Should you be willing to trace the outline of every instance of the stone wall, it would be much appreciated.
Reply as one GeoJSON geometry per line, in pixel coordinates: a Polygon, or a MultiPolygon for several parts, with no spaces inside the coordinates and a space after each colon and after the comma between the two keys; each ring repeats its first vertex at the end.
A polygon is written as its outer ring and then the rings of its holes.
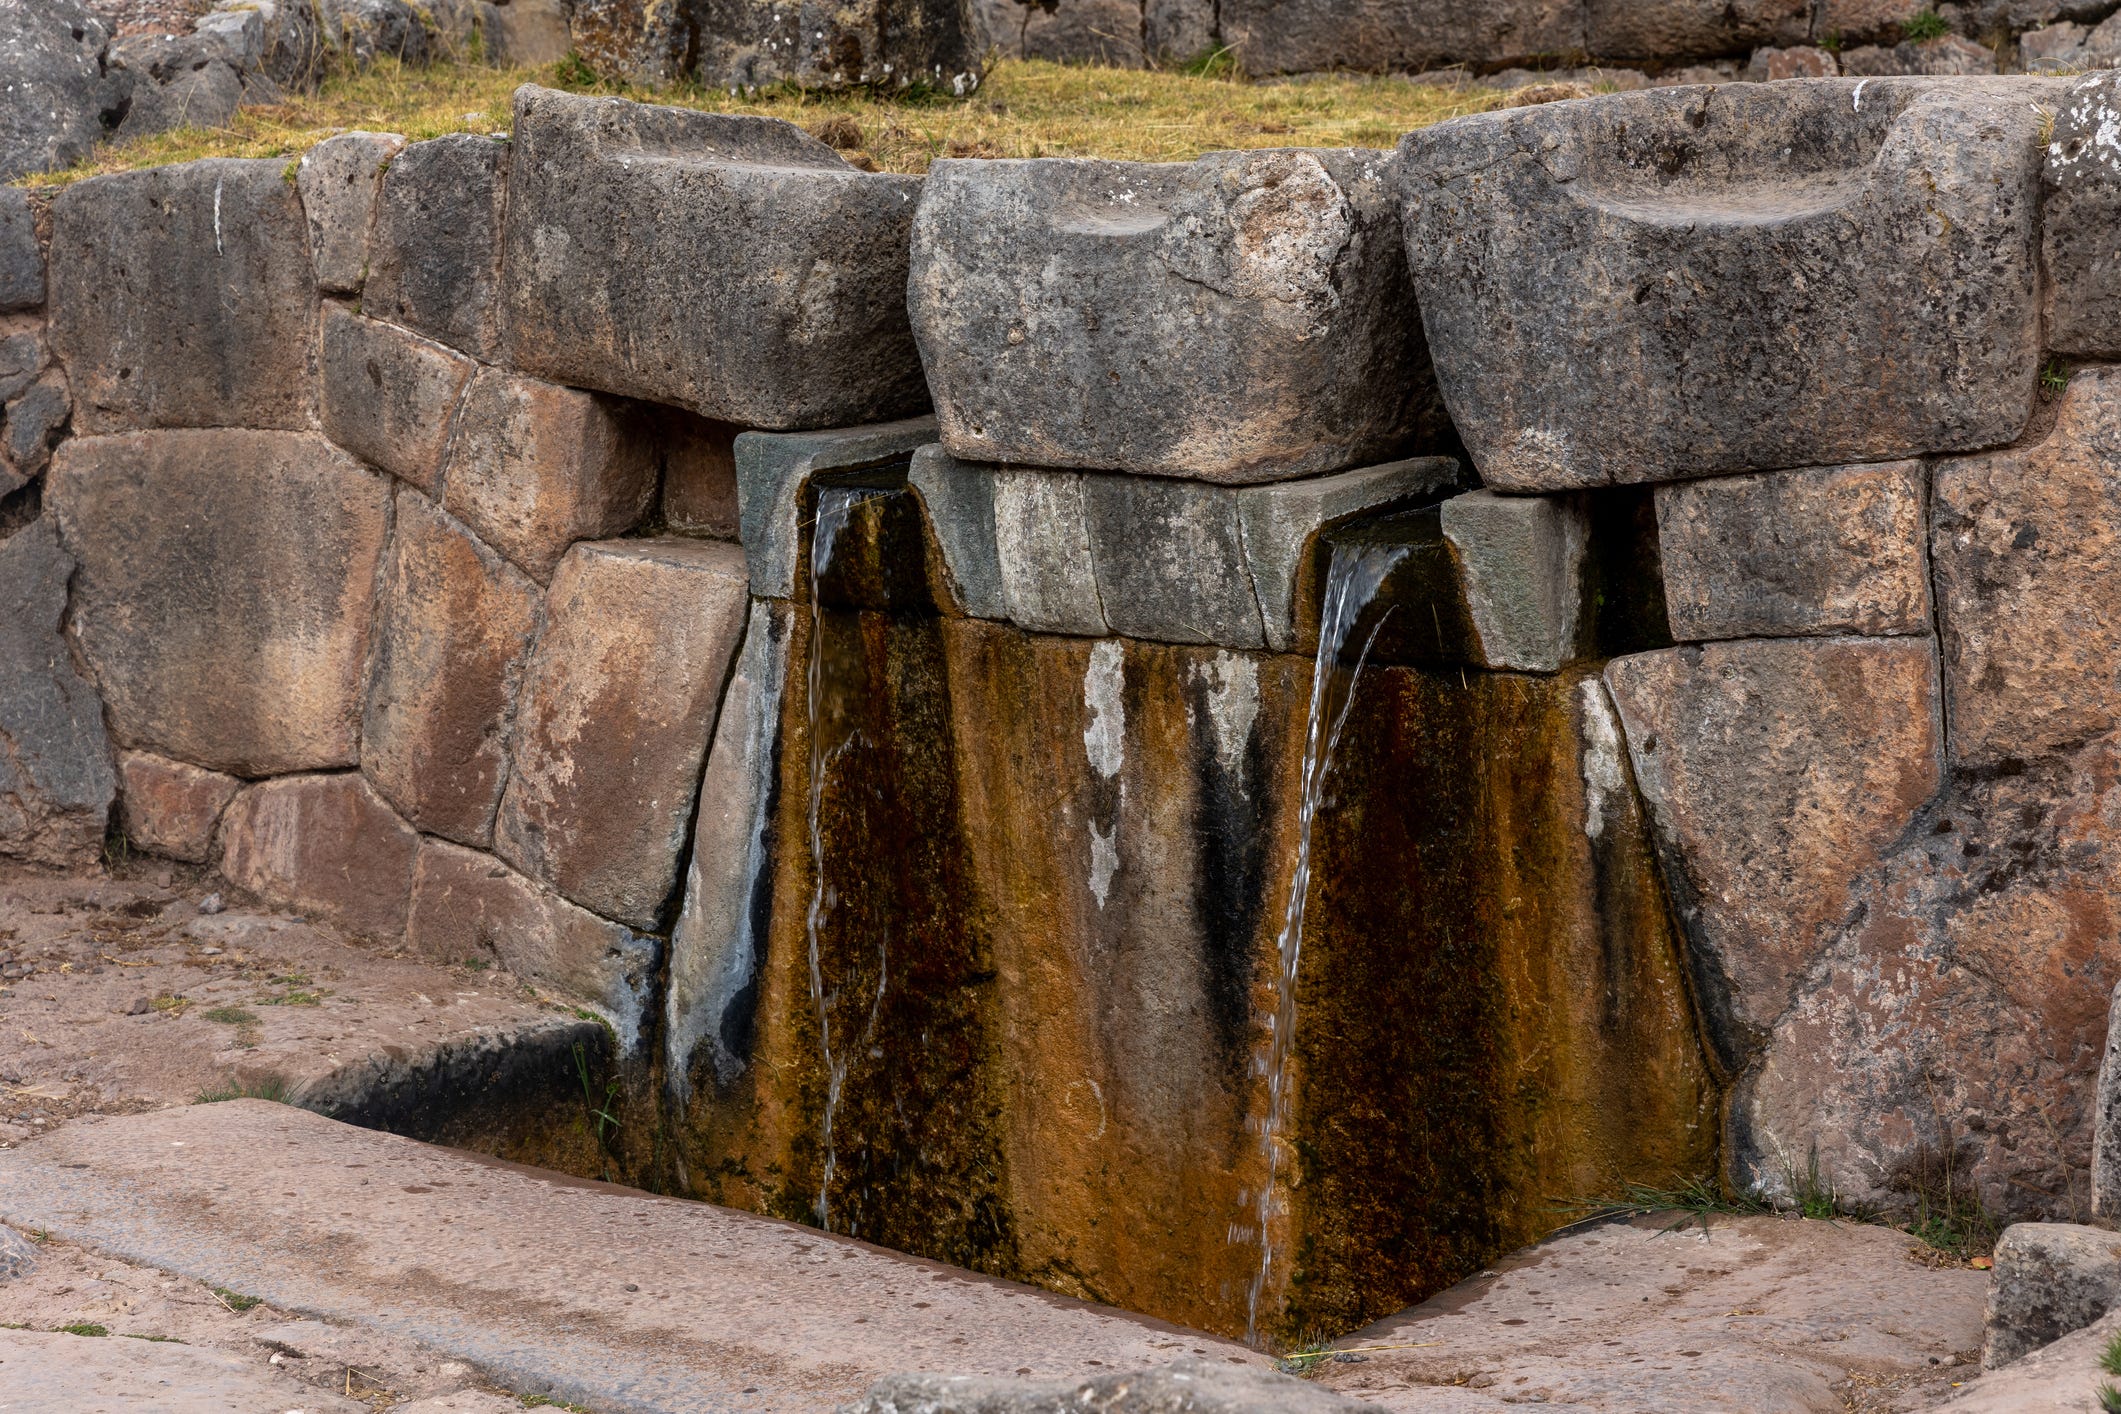
{"type": "Polygon", "coordinates": [[[341,134],[292,162],[217,160],[98,178],[0,213],[0,854],[90,867],[110,831],[264,899],[439,959],[480,961],[612,1025],[634,1115],[607,1158],[636,1181],[775,1213],[1215,1329],[1283,1339],[1380,1317],[1539,1234],[1551,1199],[1707,1172],[1776,1195],[1816,1167],[1845,1201],[1907,1206],[1948,1193],[2020,1216],[2080,1211],[2116,934],[2113,542],[2121,472],[2115,79],[1835,80],[1659,90],[1486,114],[1411,134],[1395,153],[1278,151],[1184,163],[941,161],[924,181],[858,171],[791,126],[523,89],[510,140],[341,134]]]}

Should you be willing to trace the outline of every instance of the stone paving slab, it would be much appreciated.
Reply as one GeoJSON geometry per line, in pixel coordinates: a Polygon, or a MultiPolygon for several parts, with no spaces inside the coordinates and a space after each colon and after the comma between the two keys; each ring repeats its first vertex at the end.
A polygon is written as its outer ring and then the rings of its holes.
{"type": "Polygon", "coordinates": [[[879,1377],[906,1370],[1070,1378],[1192,1356],[1258,1368],[1265,1357],[1211,1337],[896,1254],[778,1221],[566,1178],[345,1126],[304,1111],[262,1101],[238,1101],[128,1117],[85,1120],[0,1156],[0,1219],[117,1256],[254,1294],[282,1309],[409,1339],[470,1364],[500,1383],[609,1411],[826,1410],[851,1401],[879,1377]]]}
{"type": "Polygon", "coordinates": [[[153,1411],[158,1414],[362,1414],[370,1404],[305,1388],[233,1353],[165,1342],[0,1329],[0,1410],[10,1414],[120,1414],[124,1411],[153,1411]]]}

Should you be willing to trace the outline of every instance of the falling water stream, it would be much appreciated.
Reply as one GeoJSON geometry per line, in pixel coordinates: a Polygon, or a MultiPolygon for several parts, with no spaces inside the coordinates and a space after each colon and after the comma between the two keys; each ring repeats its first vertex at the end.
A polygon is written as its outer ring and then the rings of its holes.
{"type": "MultiPolygon", "coordinates": [[[[806,921],[810,993],[817,1015],[819,1044],[827,1086],[821,1126],[823,1167],[814,1210],[819,1226],[831,1231],[830,1194],[837,1167],[834,1126],[848,1072],[847,1057],[834,1058],[832,1015],[838,992],[826,990],[820,936],[827,915],[837,900],[827,884],[822,819],[824,788],[833,763],[857,743],[859,731],[850,731],[839,743],[828,745],[824,739],[824,662],[822,585],[831,566],[838,538],[854,508],[862,502],[888,493],[885,489],[863,486],[820,486],[811,552],[811,633],[808,670],[809,784],[807,820],[813,888],[806,921]]],[[[880,956],[876,995],[869,1010],[872,1031],[888,978],[888,958],[880,956]]]]}
{"type": "Polygon", "coordinates": [[[1291,1058],[1296,1024],[1296,990],[1310,877],[1313,826],[1361,672],[1384,619],[1373,624],[1351,671],[1341,672],[1341,655],[1359,620],[1393,569],[1411,552],[1406,544],[1354,540],[1333,545],[1323,601],[1300,783],[1297,854],[1277,945],[1277,996],[1269,1045],[1263,1060],[1269,1103],[1260,1129],[1267,1174],[1258,1191],[1254,1214],[1260,1257],[1247,1294],[1247,1341],[1258,1342],[1260,1309],[1274,1258],[1272,1226],[1282,1133],[1288,1120],[1291,1058]],[[1339,704],[1333,702],[1335,685],[1343,686],[1339,704]]]}

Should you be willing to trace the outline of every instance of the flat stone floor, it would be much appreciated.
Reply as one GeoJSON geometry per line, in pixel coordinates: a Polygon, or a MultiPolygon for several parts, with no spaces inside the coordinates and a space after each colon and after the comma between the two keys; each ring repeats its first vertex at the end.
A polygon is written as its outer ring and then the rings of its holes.
{"type": "Polygon", "coordinates": [[[219,897],[207,876],[184,867],[145,863],[120,871],[121,877],[50,874],[0,864],[0,1149],[88,1114],[124,1114],[191,1102],[204,1093],[278,1088],[293,1096],[371,1080],[446,1045],[512,1037],[573,1019],[513,977],[397,956],[291,913],[229,903],[220,913],[202,913],[201,905],[219,897]]]}

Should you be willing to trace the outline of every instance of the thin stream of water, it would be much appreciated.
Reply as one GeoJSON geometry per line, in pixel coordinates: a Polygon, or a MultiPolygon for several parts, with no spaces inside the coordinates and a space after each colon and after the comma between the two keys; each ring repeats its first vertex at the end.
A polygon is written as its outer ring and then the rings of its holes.
{"type": "MultiPolygon", "coordinates": [[[[814,1210],[820,1228],[831,1231],[830,1194],[837,1167],[834,1126],[847,1075],[848,1062],[833,1053],[832,1012],[838,993],[826,990],[821,951],[821,929],[835,900],[827,886],[822,828],[822,804],[826,781],[833,762],[853,746],[859,734],[851,731],[845,740],[829,747],[823,739],[823,628],[820,586],[831,566],[837,541],[855,505],[887,492],[871,487],[820,487],[811,550],[811,630],[807,681],[810,761],[807,817],[813,890],[806,921],[810,994],[817,1013],[820,1048],[827,1085],[821,1128],[823,1168],[814,1210]]],[[[888,973],[880,971],[876,997],[870,1010],[872,1031],[888,973]]]]}
{"type": "Polygon", "coordinates": [[[1291,1058],[1296,1022],[1296,989],[1311,868],[1312,834],[1332,760],[1354,699],[1356,685],[1384,619],[1373,625],[1352,671],[1340,670],[1341,654],[1363,611],[1373,602],[1387,575],[1410,553],[1407,545],[1359,542],[1334,544],[1328,570],[1310,701],[1305,751],[1300,774],[1299,840],[1282,927],[1277,938],[1277,998],[1269,1047],[1263,1061],[1269,1102],[1260,1132],[1267,1173],[1258,1193],[1253,1215],[1261,1259],[1249,1286],[1247,1305],[1247,1342],[1258,1344],[1260,1308],[1274,1259],[1272,1223],[1282,1134],[1288,1120],[1291,1058]],[[1346,692],[1335,709],[1332,688],[1344,679],[1346,692]]]}

